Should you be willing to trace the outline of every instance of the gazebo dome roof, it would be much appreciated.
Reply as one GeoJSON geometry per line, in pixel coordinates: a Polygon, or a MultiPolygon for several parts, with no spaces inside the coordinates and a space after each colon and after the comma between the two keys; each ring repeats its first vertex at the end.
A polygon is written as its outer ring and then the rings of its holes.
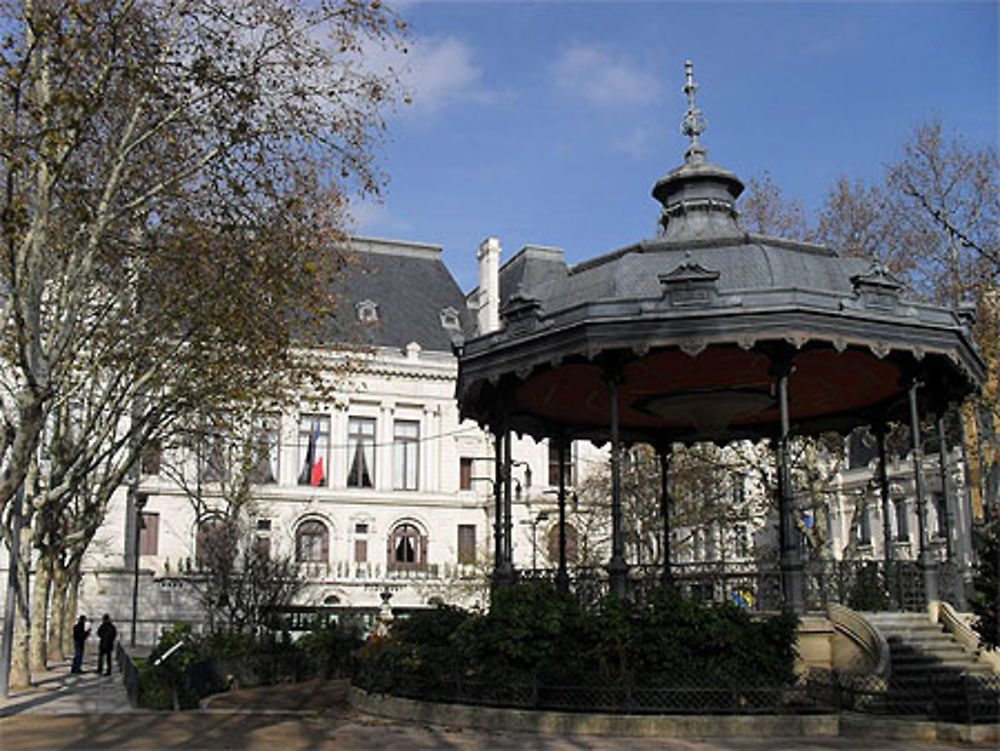
{"type": "Polygon", "coordinates": [[[790,410],[795,429],[805,433],[828,429],[846,430],[894,414],[914,378],[926,383],[924,405],[937,412],[978,388],[986,370],[971,341],[969,314],[919,301],[881,265],[871,259],[841,255],[833,248],[746,233],[740,228],[734,203],[744,186],[734,174],[708,162],[698,139],[706,124],[693,102],[693,83],[689,77],[689,108],[682,130],[693,140],[682,165],[657,182],[651,193],[662,204],[663,233],[568,268],[560,250],[527,247],[506,264],[500,273],[501,329],[468,341],[460,355],[457,391],[462,416],[539,436],[607,437],[609,378],[618,382],[621,435],[630,440],[724,440],[775,435],[779,418],[774,395],[776,366],[791,366],[790,410]]]}

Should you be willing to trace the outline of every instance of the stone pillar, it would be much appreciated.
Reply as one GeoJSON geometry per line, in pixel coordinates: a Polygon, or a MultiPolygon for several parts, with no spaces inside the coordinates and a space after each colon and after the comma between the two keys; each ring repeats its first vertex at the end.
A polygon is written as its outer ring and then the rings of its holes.
{"type": "Polygon", "coordinates": [[[792,612],[802,614],[805,610],[805,585],[803,568],[799,553],[794,516],[794,496],[790,474],[788,445],[790,430],[790,419],[788,399],[788,381],[792,368],[790,358],[776,364],[775,373],[778,377],[778,390],[780,417],[780,432],[777,444],[780,562],[784,607],[792,612]]]}
{"type": "Polygon", "coordinates": [[[939,599],[938,579],[939,575],[938,567],[928,543],[926,489],[923,472],[923,450],[920,432],[920,425],[917,394],[920,383],[914,378],[909,389],[910,426],[914,479],[916,495],[919,544],[919,562],[923,572],[925,603],[928,604],[939,599]]]}

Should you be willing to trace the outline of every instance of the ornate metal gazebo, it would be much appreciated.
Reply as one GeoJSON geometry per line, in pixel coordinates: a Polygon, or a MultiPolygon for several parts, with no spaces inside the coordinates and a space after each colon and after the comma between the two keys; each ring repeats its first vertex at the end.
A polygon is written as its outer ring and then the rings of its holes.
{"type": "MultiPolygon", "coordinates": [[[[667,455],[675,442],[772,439],[777,459],[781,586],[784,605],[800,613],[805,608],[802,566],[796,553],[788,456],[788,437],[871,426],[884,453],[887,422],[900,420],[911,425],[922,566],[926,599],[937,599],[936,565],[929,551],[919,423],[922,413],[939,415],[980,387],[986,369],[970,338],[971,313],[919,302],[880,264],[822,246],[749,234],[740,229],[734,204],[744,186],[734,174],[710,162],[699,140],[706,123],[696,104],[691,63],[687,64],[688,109],[681,130],[691,140],[683,164],[658,181],[651,193],[662,206],[662,234],[570,267],[554,254],[522,254],[506,265],[501,276],[501,328],[466,342],[460,354],[457,394],[462,417],[476,420],[495,434],[497,471],[496,582],[513,581],[510,431],[556,441],[562,453],[575,438],[610,443],[612,470],[612,555],[607,567],[612,592],[625,594],[629,570],[624,554],[620,482],[620,446],[645,441],[661,452],[665,498],[667,455]]],[[[565,549],[565,477],[559,478],[560,557],[558,585],[568,586],[565,549]]],[[[669,510],[664,511],[665,543],[669,547],[669,510]]],[[[882,472],[883,504],[888,505],[888,481],[882,472]]]]}

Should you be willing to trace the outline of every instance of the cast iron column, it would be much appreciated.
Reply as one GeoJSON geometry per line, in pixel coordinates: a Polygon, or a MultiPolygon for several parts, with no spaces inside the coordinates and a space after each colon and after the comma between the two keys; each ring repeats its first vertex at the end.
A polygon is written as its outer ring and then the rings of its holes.
{"type": "Polygon", "coordinates": [[[494,571],[493,576],[494,586],[501,585],[505,546],[503,540],[503,517],[504,513],[502,480],[503,474],[503,451],[502,430],[498,427],[494,427],[494,447],[495,459],[493,490],[495,506],[494,533],[494,571]]]}
{"type": "Polygon", "coordinates": [[[805,609],[804,574],[798,548],[794,518],[794,497],[791,481],[788,452],[790,421],[788,401],[788,379],[792,368],[790,357],[777,363],[775,371],[778,376],[778,389],[780,416],[780,436],[777,444],[778,452],[778,480],[780,559],[781,575],[785,609],[795,613],[803,613],[805,609]]]}
{"type": "Polygon", "coordinates": [[[923,471],[923,454],[917,398],[917,392],[920,384],[915,378],[909,387],[910,426],[912,448],[914,479],[916,495],[919,542],[919,562],[923,572],[925,604],[939,600],[938,585],[938,566],[927,543],[926,492],[923,471]]]}
{"type": "Polygon", "coordinates": [[[888,473],[886,441],[887,433],[887,425],[883,420],[872,426],[877,440],[879,467],[879,482],[882,512],[884,572],[885,587],[888,594],[889,606],[893,610],[898,608],[895,583],[892,577],[892,543],[890,487],[888,473]]]}
{"type": "Polygon", "coordinates": [[[672,454],[669,444],[664,448],[660,449],[658,453],[660,464],[660,475],[661,513],[663,528],[662,546],[663,552],[663,568],[661,574],[661,587],[673,587],[673,580],[671,566],[671,506],[669,492],[669,471],[672,454]]]}
{"type": "Polygon", "coordinates": [[[610,578],[611,594],[621,598],[626,596],[628,567],[624,554],[624,521],[621,502],[621,481],[618,388],[621,377],[619,373],[612,373],[607,376],[610,399],[612,498],[612,556],[607,568],[610,578]]]}
{"type": "Polygon", "coordinates": [[[939,451],[939,469],[941,486],[942,502],[938,512],[943,513],[944,518],[940,520],[944,529],[944,534],[946,545],[946,561],[950,562],[953,558],[952,539],[952,525],[951,500],[949,491],[948,448],[946,434],[944,412],[937,419],[939,451]]]}
{"type": "Polygon", "coordinates": [[[499,575],[499,583],[503,586],[513,585],[515,579],[515,574],[513,562],[511,485],[512,477],[511,465],[512,459],[511,434],[509,429],[505,423],[503,438],[502,490],[503,494],[503,560],[499,575]]]}
{"type": "Polygon", "coordinates": [[[558,514],[559,552],[558,569],[556,577],[556,584],[559,592],[569,592],[569,578],[567,566],[566,513],[566,459],[568,443],[563,435],[558,438],[558,514]]]}

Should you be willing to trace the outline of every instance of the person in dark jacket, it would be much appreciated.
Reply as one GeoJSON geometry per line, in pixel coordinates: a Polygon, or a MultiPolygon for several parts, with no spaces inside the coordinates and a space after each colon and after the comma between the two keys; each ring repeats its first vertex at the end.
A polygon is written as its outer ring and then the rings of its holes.
{"type": "Polygon", "coordinates": [[[112,624],[109,614],[104,614],[102,618],[102,622],[97,631],[97,635],[99,640],[99,646],[98,673],[102,673],[102,667],[106,661],[106,668],[105,675],[111,675],[112,654],[117,634],[117,628],[112,624]]]}
{"type": "Polygon", "coordinates": [[[86,626],[86,616],[80,615],[77,622],[74,626],[73,631],[74,655],[71,670],[72,673],[83,673],[82,664],[86,640],[90,634],[90,630],[86,626]]]}

